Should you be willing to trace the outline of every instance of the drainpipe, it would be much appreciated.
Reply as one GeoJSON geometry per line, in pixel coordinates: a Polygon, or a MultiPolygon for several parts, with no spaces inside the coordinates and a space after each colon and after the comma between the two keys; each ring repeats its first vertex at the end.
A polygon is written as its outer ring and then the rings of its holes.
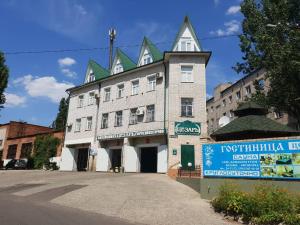
{"type": "MultiPolygon", "coordinates": [[[[65,123],[64,133],[62,143],[62,149],[65,145],[65,142],[64,144],[67,130],[68,115],[70,111],[69,112],[70,102],[70,92],[68,92],[66,91],[68,95],[68,100],[69,102],[68,107],[68,111],[65,123]]],[[[62,150],[61,153],[62,155],[62,150]]]]}
{"type": "MultiPolygon", "coordinates": [[[[96,100],[95,98],[97,106],[96,117],[95,125],[94,138],[94,143],[97,142],[97,137],[98,123],[99,114],[100,100],[100,95],[101,83],[99,83],[98,86],[98,97],[96,100]]],[[[95,156],[93,154],[92,158],[91,171],[93,170],[94,160],[95,156]]],[[[99,143],[96,143],[96,144],[97,145],[99,143]]],[[[89,160],[88,161],[89,163],[89,160]]]]}
{"type": "Polygon", "coordinates": [[[168,148],[167,155],[167,171],[168,173],[168,169],[169,155],[169,150],[168,139],[168,135],[167,137],[168,133],[166,131],[166,93],[167,77],[167,67],[164,61],[163,60],[164,70],[164,125],[165,141],[168,148]]]}
{"type": "Polygon", "coordinates": [[[94,138],[94,142],[96,142],[97,138],[98,121],[98,117],[100,104],[100,97],[101,83],[99,83],[98,86],[98,99],[96,99],[97,108],[95,126],[94,138]]]}

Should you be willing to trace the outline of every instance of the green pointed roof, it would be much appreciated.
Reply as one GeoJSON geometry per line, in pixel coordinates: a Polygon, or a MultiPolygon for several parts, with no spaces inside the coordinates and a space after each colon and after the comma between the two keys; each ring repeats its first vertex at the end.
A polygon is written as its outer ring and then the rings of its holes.
{"type": "Polygon", "coordinates": [[[104,78],[108,76],[109,76],[109,72],[108,70],[104,68],[93,60],[89,60],[88,66],[93,70],[95,76],[95,80],[103,79],[104,78]]]}
{"type": "Polygon", "coordinates": [[[266,117],[267,112],[265,108],[253,102],[245,102],[240,105],[235,112],[238,117],[223,127],[220,128],[210,135],[217,141],[242,139],[263,138],[279,137],[286,136],[290,136],[299,135],[300,131],[293,130],[293,129],[285,125],[279,123],[271,119],[266,117]]]}
{"type": "Polygon", "coordinates": [[[252,101],[246,101],[248,102],[244,102],[240,103],[236,110],[234,110],[234,113],[235,115],[240,117],[246,115],[265,115],[269,112],[268,111],[265,107],[258,104],[252,101]]]}
{"type": "Polygon", "coordinates": [[[116,58],[117,56],[120,60],[123,67],[123,69],[124,71],[132,69],[136,67],[136,64],[122,51],[118,48],[117,47],[116,54],[116,58]]]}
{"type": "Polygon", "coordinates": [[[191,22],[188,16],[185,16],[184,20],[177,34],[174,42],[172,46],[172,50],[173,50],[177,42],[178,42],[179,36],[182,31],[182,29],[184,26],[185,25],[190,28],[190,31],[195,41],[199,47],[199,48],[201,52],[201,48],[202,49],[198,38],[191,22]]]}
{"type": "Polygon", "coordinates": [[[158,61],[162,59],[163,59],[163,55],[157,47],[146,37],[144,37],[143,44],[144,46],[144,43],[147,47],[148,46],[150,52],[153,58],[153,62],[158,61]]]}

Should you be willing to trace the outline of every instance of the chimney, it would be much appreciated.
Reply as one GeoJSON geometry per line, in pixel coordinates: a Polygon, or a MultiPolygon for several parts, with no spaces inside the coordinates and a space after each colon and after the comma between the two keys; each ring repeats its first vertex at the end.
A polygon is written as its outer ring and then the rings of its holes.
{"type": "Polygon", "coordinates": [[[113,46],[114,40],[116,36],[116,30],[113,28],[112,28],[110,29],[109,30],[110,43],[109,50],[109,70],[111,70],[112,66],[113,49],[113,46]]]}

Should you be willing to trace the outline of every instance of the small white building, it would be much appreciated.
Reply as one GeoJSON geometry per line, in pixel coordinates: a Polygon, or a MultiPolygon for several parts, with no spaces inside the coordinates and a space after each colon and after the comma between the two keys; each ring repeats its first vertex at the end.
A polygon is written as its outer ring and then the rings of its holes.
{"type": "Polygon", "coordinates": [[[176,169],[180,164],[186,169],[189,163],[194,167],[201,164],[201,144],[207,135],[206,112],[206,83],[205,72],[211,53],[203,51],[188,17],[186,17],[179,31],[171,50],[162,53],[148,38],[144,38],[140,52],[138,62],[134,62],[121,50],[117,49],[110,72],[93,61],[89,62],[86,74],[85,83],[79,86],[69,89],[70,97],[69,111],[65,141],[62,155],[61,170],[91,170],[102,171],[149,172],[165,173],[176,169]]]}

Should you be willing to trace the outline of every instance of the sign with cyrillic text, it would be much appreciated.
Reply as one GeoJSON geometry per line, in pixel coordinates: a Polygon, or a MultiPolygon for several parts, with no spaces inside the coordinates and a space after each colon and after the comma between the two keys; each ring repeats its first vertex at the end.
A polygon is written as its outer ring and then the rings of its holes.
{"type": "Polygon", "coordinates": [[[275,140],[267,141],[226,143],[216,144],[203,144],[203,168],[205,177],[213,177],[258,178],[264,178],[295,179],[300,179],[300,139],[287,139],[283,140],[275,140]]]}

